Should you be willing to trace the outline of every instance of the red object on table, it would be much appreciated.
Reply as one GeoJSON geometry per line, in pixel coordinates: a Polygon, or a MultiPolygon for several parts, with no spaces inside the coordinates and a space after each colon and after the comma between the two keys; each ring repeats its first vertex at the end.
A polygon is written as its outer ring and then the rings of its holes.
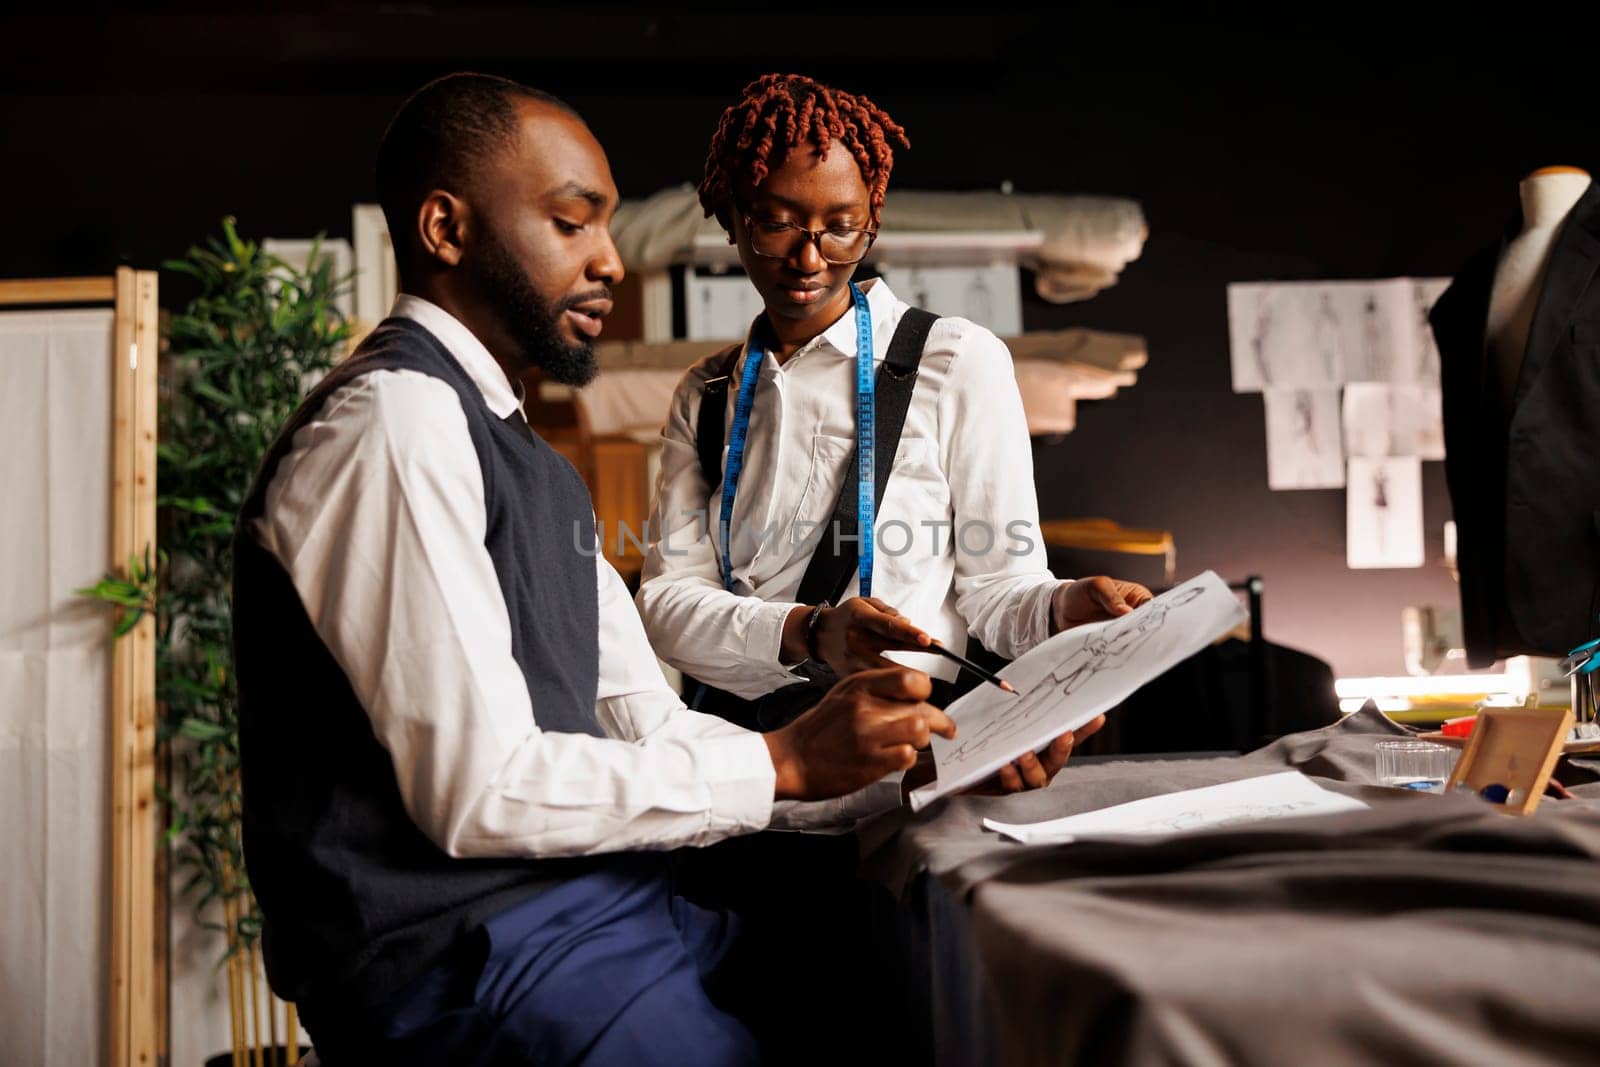
{"type": "Polygon", "coordinates": [[[1465,737],[1470,736],[1476,722],[1476,715],[1472,716],[1464,716],[1445,720],[1440,731],[1446,736],[1455,737],[1465,737]]]}

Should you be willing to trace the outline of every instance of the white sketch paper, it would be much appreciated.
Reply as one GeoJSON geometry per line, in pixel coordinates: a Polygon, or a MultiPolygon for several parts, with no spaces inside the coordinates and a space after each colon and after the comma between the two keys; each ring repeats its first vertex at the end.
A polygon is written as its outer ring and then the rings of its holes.
{"type": "Polygon", "coordinates": [[[977,266],[883,266],[882,275],[899,299],[939,315],[967,318],[1004,337],[1022,334],[1022,306],[1020,273],[1014,263],[977,266]]]}
{"type": "Polygon", "coordinates": [[[1413,289],[1413,295],[1416,320],[1421,337],[1422,351],[1419,361],[1419,382],[1437,387],[1440,383],[1440,356],[1428,317],[1434,304],[1451,284],[1451,279],[1447,278],[1416,279],[1413,289]]]}
{"type": "Polygon", "coordinates": [[[1266,423],[1268,486],[1275,490],[1339,488],[1345,483],[1344,457],[1340,435],[1339,392],[1337,388],[1289,388],[1269,387],[1263,391],[1266,423]]]}
{"type": "Polygon", "coordinates": [[[689,340],[737,340],[746,336],[755,317],[764,310],[759,293],[742,272],[719,275],[701,274],[689,269],[685,274],[686,323],[689,340]]]}
{"type": "Polygon", "coordinates": [[[1257,392],[1268,386],[1305,388],[1338,386],[1344,379],[1344,351],[1350,344],[1348,332],[1353,304],[1338,284],[1292,283],[1251,283],[1228,285],[1228,299],[1234,391],[1257,392]]]}
{"type": "Polygon", "coordinates": [[[1436,385],[1395,385],[1361,382],[1348,384],[1343,393],[1343,419],[1345,450],[1351,458],[1418,457],[1425,460],[1442,460],[1444,456],[1441,391],[1436,385]]]}
{"type": "Polygon", "coordinates": [[[1414,382],[1418,380],[1422,355],[1422,339],[1416,324],[1415,285],[1406,278],[1385,281],[1349,284],[1346,291],[1353,298],[1355,322],[1353,343],[1345,354],[1345,382],[1414,382]]]}
{"type": "Polygon", "coordinates": [[[1347,565],[1352,568],[1405,568],[1422,566],[1425,560],[1420,458],[1410,457],[1373,459],[1353,457],[1348,461],[1347,482],[1347,565]]]}
{"type": "Polygon", "coordinates": [[[984,827],[1025,844],[1059,844],[1090,838],[1127,835],[1161,835],[1213,829],[1258,821],[1350,812],[1368,809],[1364,802],[1323,788],[1298,771],[1288,771],[1224,784],[1151,797],[1095,811],[1034,824],[1008,824],[984,818],[984,827]]]}
{"type": "Polygon", "coordinates": [[[1388,280],[1230,284],[1227,291],[1233,388],[1237,392],[1255,392],[1270,387],[1306,388],[1362,381],[1437,385],[1438,355],[1425,317],[1450,280],[1401,278],[1388,280]]]}
{"type": "Polygon", "coordinates": [[[1000,672],[1021,694],[1008,694],[992,686],[979,686],[947,709],[958,726],[955,740],[934,737],[932,744],[938,778],[909,795],[915,811],[939,797],[978,782],[1026,751],[1037,751],[1058,735],[1080,727],[1168,669],[1198,651],[1247,617],[1235,596],[1215,573],[1207,570],[1118,619],[1068,629],[1028,652],[1000,672]]]}

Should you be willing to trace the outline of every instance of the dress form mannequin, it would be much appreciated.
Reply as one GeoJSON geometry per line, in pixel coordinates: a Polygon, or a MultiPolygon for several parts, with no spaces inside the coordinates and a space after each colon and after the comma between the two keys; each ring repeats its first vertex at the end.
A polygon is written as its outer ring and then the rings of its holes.
{"type": "Polygon", "coordinates": [[[1600,602],[1600,435],[1600,375],[1596,375],[1596,339],[1600,337],[1600,185],[1586,173],[1569,167],[1535,170],[1520,183],[1522,217],[1512,219],[1512,230],[1467,260],[1428,315],[1439,347],[1446,447],[1445,466],[1455,520],[1463,628],[1470,667],[1485,667],[1503,656],[1525,653],[1558,657],[1595,634],[1600,602]]]}
{"type": "Polygon", "coordinates": [[[1508,244],[1494,276],[1486,332],[1486,338],[1493,382],[1508,405],[1515,393],[1533,320],[1555,242],[1564,221],[1591,184],[1591,175],[1575,167],[1557,166],[1542,168],[1531,173],[1518,185],[1523,214],[1523,230],[1508,244]]]}

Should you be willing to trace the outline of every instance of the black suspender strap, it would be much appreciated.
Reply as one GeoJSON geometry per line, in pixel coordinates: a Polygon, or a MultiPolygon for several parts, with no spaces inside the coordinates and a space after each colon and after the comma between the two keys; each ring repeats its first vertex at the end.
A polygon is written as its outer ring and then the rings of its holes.
{"type": "Polygon", "coordinates": [[[705,382],[697,418],[696,440],[700,469],[707,486],[708,499],[715,494],[722,480],[722,450],[726,439],[727,398],[730,380],[742,349],[742,344],[734,344],[716,359],[717,374],[705,382]]]}
{"type": "MultiPolygon", "coordinates": [[[[938,317],[919,308],[908,308],[899,322],[875,381],[876,446],[875,455],[875,502],[881,506],[917,378],[918,368],[930,329],[938,317]]],[[[859,521],[856,491],[860,458],[853,449],[844,480],[829,523],[817,532],[819,540],[797,594],[798,603],[838,602],[855,572],[859,556],[859,521]]],[[[722,452],[726,437],[727,397],[742,345],[734,345],[720,359],[716,375],[706,381],[697,418],[696,439],[699,463],[711,506],[722,480],[722,452]]]]}
{"type": "MultiPolygon", "coordinates": [[[[898,325],[875,381],[875,504],[881,506],[917,378],[917,371],[930,329],[938,317],[919,308],[908,308],[898,325]]],[[[837,603],[856,572],[859,555],[859,522],[857,492],[859,454],[853,450],[831,519],[818,533],[820,539],[802,579],[796,598],[798,604],[837,603]]]]}

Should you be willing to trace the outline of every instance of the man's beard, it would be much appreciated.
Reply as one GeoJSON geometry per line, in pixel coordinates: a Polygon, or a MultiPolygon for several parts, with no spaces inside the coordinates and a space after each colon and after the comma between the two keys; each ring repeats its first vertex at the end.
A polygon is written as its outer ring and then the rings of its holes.
{"type": "Polygon", "coordinates": [[[502,325],[521,350],[522,358],[557,383],[581,388],[592,381],[598,370],[593,344],[586,340],[576,344],[567,342],[560,331],[560,319],[568,308],[584,301],[611,295],[603,286],[595,292],[566,298],[549,305],[545,304],[503,244],[490,232],[485,232],[477,273],[477,279],[488,301],[498,314],[502,325]]]}

